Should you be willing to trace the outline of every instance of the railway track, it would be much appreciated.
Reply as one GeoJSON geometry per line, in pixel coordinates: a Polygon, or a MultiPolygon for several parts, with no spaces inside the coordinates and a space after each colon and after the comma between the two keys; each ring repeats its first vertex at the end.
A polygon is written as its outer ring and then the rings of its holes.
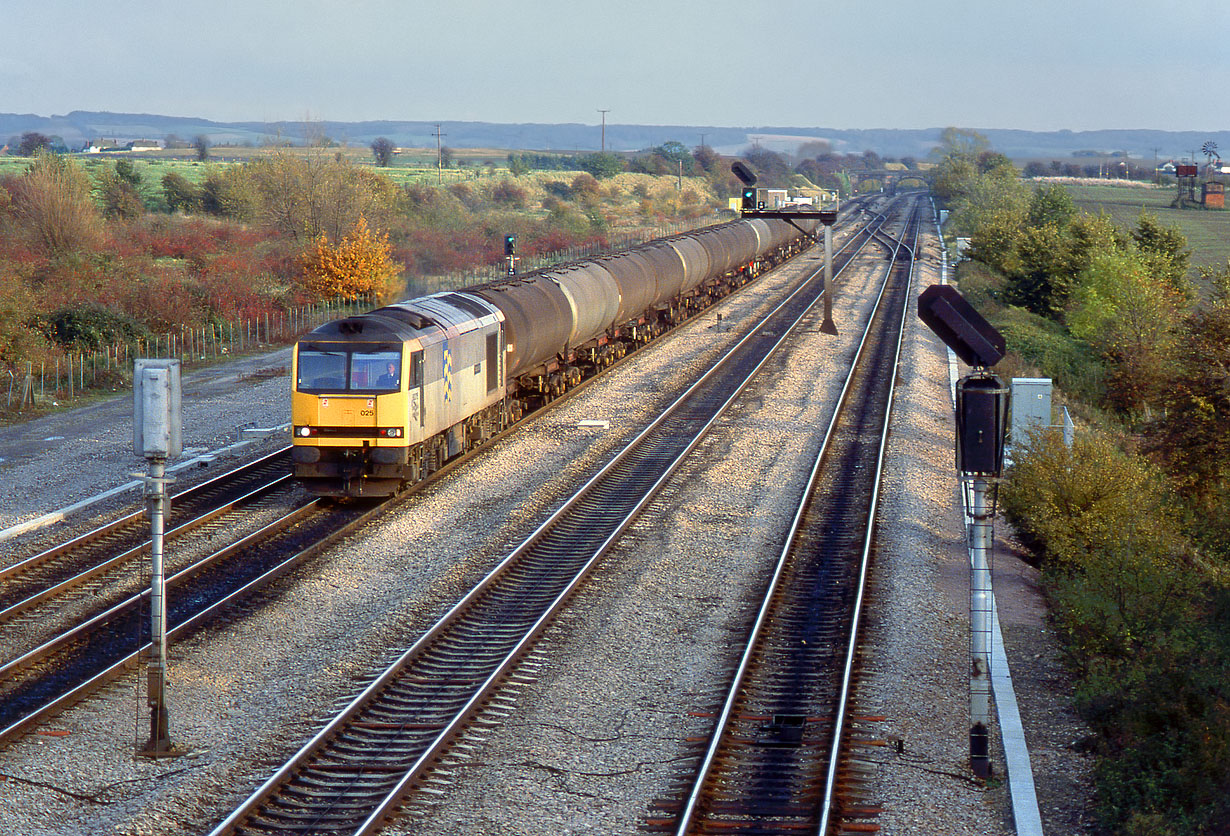
{"type": "MultiPolygon", "coordinates": [[[[820,298],[821,283],[818,270],[767,318],[751,329],[731,351],[581,488],[284,765],[212,831],[214,836],[236,833],[372,833],[411,793],[433,783],[432,773],[466,734],[483,727],[510,705],[502,691],[518,683],[518,671],[539,638],[601,558],[820,298]]],[[[869,231],[847,246],[846,263],[871,240],[869,231]]]]}
{"type": "MultiPolygon", "coordinates": [[[[0,570],[0,647],[4,646],[3,632],[21,615],[50,603],[60,605],[65,597],[82,594],[82,587],[94,591],[130,571],[130,564],[149,553],[149,521],[143,509],[128,514],[0,570]]],[[[171,511],[167,527],[167,543],[173,543],[205,528],[224,524],[227,515],[241,513],[279,489],[288,489],[289,448],[284,448],[172,496],[169,507],[171,511]]],[[[28,638],[30,617],[21,620],[23,637],[28,638]]],[[[96,610],[106,609],[106,602],[95,600],[96,610]]]]}
{"type": "Polygon", "coordinates": [[[850,757],[852,747],[872,742],[859,736],[872,719],[849,708],[866,574],[871,553],[881,472],[889,428],[894,383],[912,278],[913,255],[918,235],[917,206],[913,208],[900,239],[890,239],[883,230],[876,237],[891,240],[891,254],[875,312],[868,324],[772,576],[722,706],[713,710],[714,730],[692,775],[680,780],[678,796],[659,801],[659,814],[646,820],[647,831],[685,834],[853,833],[874,830],[875,807],[859,795],[858,764],[850,757]]]}
{"type": "MultiPolygon", "coordinates": [[[[138,665],[149,644],[138,638],[147,634],[149,593],[130,564],[149,550],[144,512],[136,512],[0,571],[0,651],[6,631],[26,642],[0,657],[0,745],[15,737],[138,665]],[[76,620],[47,616],[67,599],[88,597],[88,606],[79,606],[76,620]],[[136,576],[126,585],[111,583],[123,572],[136,576]],[[111,593],[103,599],[91,593],[106,585],[111,593]],[[44,629],[51,623],[61,624],[56,630],[44,629]]],[[[285,511],[237,541],[232,535],[223,548],[183,547],[196,534],[207,540],[221,528],[239,528],[226,522],[277,490],[292,490],[285,477],[287,450],[283,450],[172,498],[168,554],[191,552],[191,558],[178,560],[168,575],[168,627],[170,641],[178,640],[269,583],[291,571],[389,507],[407,500],[409,493],[374,508],[329,508],[315,502],[285,511]]],[[[869,242],[873,229],[865,228],[856,233],[837,254],[858,250],[869,242]]],[[[428,481],[440,478],[465,462],[469,455],[450,462],[428,481]]]]}

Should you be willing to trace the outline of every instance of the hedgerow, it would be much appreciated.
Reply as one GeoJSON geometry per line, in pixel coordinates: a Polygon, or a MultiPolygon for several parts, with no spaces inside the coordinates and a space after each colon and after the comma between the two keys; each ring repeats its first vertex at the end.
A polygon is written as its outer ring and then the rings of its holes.
{"type": "Polygon", "coordinates": [[[1211,297],[1197,305],[1185,278],[1189,256],[1183,236],[1141,213],[1132,231],[1120,230],[1108,216],[1078,213],[1058,187],[1036,191],[1018,218],[1002,209],[1020,200],[1018,186],[981,171],[978,142],[952,142],[941,156],[936,179],[974,243],[973,262],[959,266],[960,287],[1004,335],[1011,356],[999,367],[1025,368],[1054,378],[1069,402],[1104,429],[1080,427],[1070,448],[1051,430],[1013,441],[1013,463],[1002,491],[1003,509],[1041,564],[1051,621],[1075,682],[1074,703],[1093,732],[1098,810],[1102,831],[1127,836],[1199,836],[1230,833],[1230,578],[1230,468],[1226,466],[1226,358],[1230,358],[1230,282],[1211,281],[1211,297]]]}

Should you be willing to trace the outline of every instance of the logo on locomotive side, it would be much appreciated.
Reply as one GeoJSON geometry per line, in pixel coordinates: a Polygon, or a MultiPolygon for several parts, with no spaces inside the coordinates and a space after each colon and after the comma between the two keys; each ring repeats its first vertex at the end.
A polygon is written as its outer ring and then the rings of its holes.
{"type": "Polygon", "coordinates": [[[446,340],[443,349],[443,367],[444,389],[444,401],[447,403],[451,401],[452,385],[452,359],[450,349],[446,340]]]}

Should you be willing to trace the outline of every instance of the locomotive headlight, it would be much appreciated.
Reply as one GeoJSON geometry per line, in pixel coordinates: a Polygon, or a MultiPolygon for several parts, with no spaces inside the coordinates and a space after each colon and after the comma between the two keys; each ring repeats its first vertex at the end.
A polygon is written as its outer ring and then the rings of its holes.
{"type": "Polygon", "coordinates": [[[300,437],[309,437],[312,433],[312,429],[308,426],[303,426],[296,428],[296,434],[300,437]]]}
{"type": "Polygon", "coordinates": [[[385,430],[386,437],[393,438],[400,438],[402,435],[402,429],[398,427],[393,427],[385,430]]]}

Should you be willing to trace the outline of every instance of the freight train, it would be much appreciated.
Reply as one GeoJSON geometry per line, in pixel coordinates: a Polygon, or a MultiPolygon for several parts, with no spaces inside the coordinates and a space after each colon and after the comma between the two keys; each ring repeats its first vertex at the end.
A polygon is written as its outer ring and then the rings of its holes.
{"type": "MultiPolygon", "coordinates": [[[[322,325],[301,338],[295,346],[292,365],[292,457],[295,476],[312,494],[339,497],[390,496],[431,474],[449,460],[489,440],[522,417],[772,267],[810,245],[812,239],[786,220],[758,218],[734,221],[659,240],[624,251],[462,289],[412,299],[322,325]]],[[[806,218],[795,222],[810,234],[819,224],[806,218]]]]}

